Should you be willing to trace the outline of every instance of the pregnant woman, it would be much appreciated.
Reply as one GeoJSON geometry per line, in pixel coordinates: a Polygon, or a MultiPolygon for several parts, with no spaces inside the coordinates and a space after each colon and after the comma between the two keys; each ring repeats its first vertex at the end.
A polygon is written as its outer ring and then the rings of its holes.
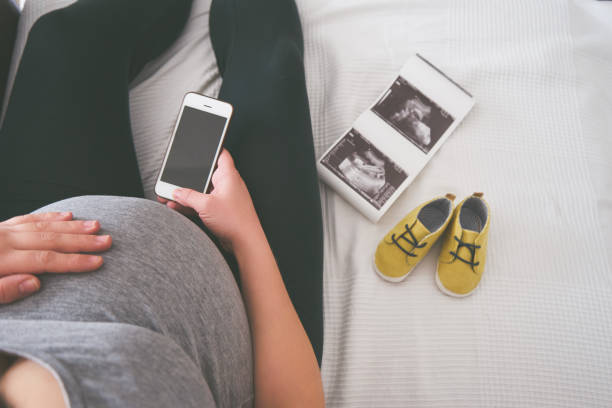
{"type": "Polygon", "coordinates": [[[229,129],[226,146],[213,177],[214,190],[208,196],[188,189],[175,191],[175,201],[162,204],[144,200],[131,135],[127,85],[148,61],[161,54],[180,34],[191,9],[191,0],[81,0],[39,18],[30,32],[0,132],[0,186],[0,266],[0,337],[0,399],[11,407],[155,407],[324,406],[319,366],[322,347],[322,247],[320,207],[302,59],[302,35],[295,3],[285,0],[214,0],[210,9],[211,37],[223,81],[220,98],[233,104],[236,112],[229,129]],[[228,251],[240,282],[239,288],[219,247],[228,251]],[[202,227],[180,213],[191,210],[202,227]]]}

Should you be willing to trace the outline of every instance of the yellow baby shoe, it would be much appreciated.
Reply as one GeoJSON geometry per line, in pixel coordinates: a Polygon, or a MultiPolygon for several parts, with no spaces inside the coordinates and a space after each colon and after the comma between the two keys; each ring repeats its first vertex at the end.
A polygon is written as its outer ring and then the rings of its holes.
{"type": "Polygon", "coordinates": [[[374,270],[385,280],[393,282],[399,282],[406,278],[412,270],[425,256],[446,228],[452,216],[454,195],[448,194],[444,197],[438,197],[422,204],[413,210],[392,229],[388,233],[379,244],[376,250],[374,258],[374,270]]]}
{"type": "Polygon", "coordinates": [[[456,208],[451,222],[444,237],[441,253],[439,258],[436,276],[436,282],[440,290],[449,296],[460,297],[469,296],[477,287],[484,271],[487,248],[487,242],[490,223],[490,210],[487,203],[482,199],[483,193],[475,193],[459,204],[456,208]]]}

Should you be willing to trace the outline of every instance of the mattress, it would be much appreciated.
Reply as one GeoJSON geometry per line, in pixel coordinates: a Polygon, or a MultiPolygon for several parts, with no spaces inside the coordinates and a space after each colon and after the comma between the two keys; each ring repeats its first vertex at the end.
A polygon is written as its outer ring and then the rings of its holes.
{"type": "MultiPolygon", "coordinates": [[[[378,225],[368,221],[332,191],[321,184],[325,239],[324,301],[325,343],[322,369],[327,403],[331,407],[612,407],[612,161],[612,3],[589,0],[343,0],[298,0],[305,37],[305,62],[316,149],[318,156],[374,101],[409,56],[418,51],[475,95],[477,106],[378,225]],[[374,248],[385,232],[417,204],[442,193],[455,192],[459,198],[481,190],[493,210],[487,268],[476,294],[460,300],[440,294],[434,282],[437,246],[402,284],[390,284],[377,277],[370,266],[374,248]]],[[[193,14],[184,35],[163,57],[152,63],[132,85],[131,102],[135,146],[147,196],[152,197],[154,183],[183,93],[194,90],[216,96],[220,82],[208,36],[208,0],[196,0],[193,14]]],[[[48,5],[54,2],[29,0],[24,11],[35,15],[33,3],[48,5]]]]}

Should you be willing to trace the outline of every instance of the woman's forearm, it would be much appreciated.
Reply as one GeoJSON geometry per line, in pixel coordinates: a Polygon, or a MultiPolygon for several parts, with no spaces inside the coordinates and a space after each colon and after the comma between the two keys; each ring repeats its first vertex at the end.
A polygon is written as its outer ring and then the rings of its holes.
{"type": "Polygon", "coordinates": [[[315,407],[324,406],[323,390],[319,368],[310,342],[289,297],[269,245],[261,228],[257,228],[256,236],[250,235],[248,241],[234,243],[234,251],[239,267],[243,293],[251,328],[254,352],[255,407],[315,407]]]}

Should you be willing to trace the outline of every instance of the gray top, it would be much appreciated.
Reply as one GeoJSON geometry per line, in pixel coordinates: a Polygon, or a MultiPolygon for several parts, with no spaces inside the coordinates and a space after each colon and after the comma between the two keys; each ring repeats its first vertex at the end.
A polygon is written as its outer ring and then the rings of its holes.
{"type": "Polygon", "coordinates": [[[41,275],[42,289],[38,294],[16,303],[0,307],[0,350],[31,358],[49,367],[61,381],[70,407],[230,407],[251,406],[253,401],[252,356],[249,327],[241,297],[233,276],[218,249],[193,222],[159,204],[143,199],[89,196],[70,199],[47,206],[39,211],[72,211],[77,219],[100,219],[103,231],[113,236],[113,248],[104,255],[105,264],[99,271],[85,274],[41,275]]]}

